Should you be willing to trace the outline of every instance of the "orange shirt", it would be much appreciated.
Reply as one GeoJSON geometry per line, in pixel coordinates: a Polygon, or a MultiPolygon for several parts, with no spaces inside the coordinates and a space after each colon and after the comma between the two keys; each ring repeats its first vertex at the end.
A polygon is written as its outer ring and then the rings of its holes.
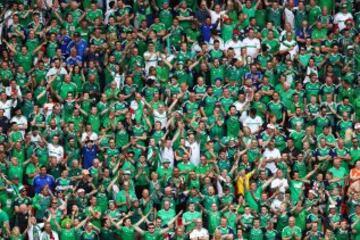
{"type": "MultiPolygon", "coordinates": [[[[356,168],[352,168],[350,172],[350,176],[353,177],[355,177],[360,178],[360,170],[356,168]]],[[[351,183],[355,182],[354,181],[353,182],[350,178],[351,183]]]]}

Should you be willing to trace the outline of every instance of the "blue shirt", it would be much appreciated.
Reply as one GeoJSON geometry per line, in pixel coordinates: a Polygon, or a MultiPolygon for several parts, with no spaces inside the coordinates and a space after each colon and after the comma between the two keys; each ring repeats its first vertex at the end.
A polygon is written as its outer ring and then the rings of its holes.
{"type": "Polygon", "coordinates": [[[41,175],[37,175],[33,180],[33,185],[35,193],[40,193],[44,186],[48,185],[50,190],[53,190],[55,186],[55,182],[54,177],[48,174],[44,176],[41,175]]]}
{"type": "Polygon", "coordinates": [[[70,53],[71,48],[75,47],[77,51],[77,56],[80,56],[82,60],[86,52],[86,49],[88,45],[86,41],[82,39],[81,38],[79,42],[72,41],[68,44],[67,49],[67,54],[71,54],[70,53]]]}
{"type": "Polygon", "coordinates": [[[311,36],[311,29],[309,28],[305,29],[301,27],[302,28],[297,29],[296,32],[296,36],[302,39],[305,39],[305,33],[309,36],[311,36]]]}
{"type": "Polygon", "coordinates": [[[251,79],[252,81],[253,86],[258,86],[261,79],[262,79],[262,75],[260,71],[256,71],[255,73],[251,72],[248,72],[246,73],[244,78],[247,79],[251,79]]]}
{"type": "Polygon", "coordinates": [[[81,65],[82,61],[80,56],[73,57],[69,56],[66,60],[66,64],[69,65],[81,65]]]}
{"type": "Polygon", "coordinates": [[[94,144],[91,148],[85,147],[83,147],[81,152],[83,159],[83,165],[85,169],[89,169],[93,164],[93,160],[96,158],[97,154],[97,148],[94,144]]]}
{"type": "Polygon", "coordinates": [[[71,40],[71,38],[67,35],[63,36],[60,36],[58,39],[58,40],[60,43],[60,48],[62,52],[63,55],[67,54],[67,48],[71,40]]]}
{"type": "Polygon", "coordinates": [[[208,24],[203,24],[200,29],[202,38],[203,38],[203,41],[208,42],[210,41],[211,35],[213,29],[216,29],[217,24],[206,25],[208,24]]]}

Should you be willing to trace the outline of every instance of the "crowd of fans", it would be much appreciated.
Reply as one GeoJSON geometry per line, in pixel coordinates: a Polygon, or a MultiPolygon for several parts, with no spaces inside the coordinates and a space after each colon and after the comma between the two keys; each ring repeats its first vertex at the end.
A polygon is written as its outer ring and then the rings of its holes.
{"type": "Polygon", "coordinates": [[[205,240],[210,239],[241,240],[360,239],[360,2],[356,0],[171,0],[13,0],[0,2],[0,239],[21,240],[76,240],[141,239],[205,240]]]}

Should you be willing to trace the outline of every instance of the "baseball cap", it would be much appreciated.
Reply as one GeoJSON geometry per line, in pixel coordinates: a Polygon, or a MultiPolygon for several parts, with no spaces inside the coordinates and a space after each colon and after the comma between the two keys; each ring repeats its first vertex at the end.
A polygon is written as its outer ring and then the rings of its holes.
{"type": "Polygon", "coordinates": [[[168,159],[164,159],[162,163],[165,164],[166,163],[170,163],[170,160],[168,159]]]}
{"type": "Polygon", "coordinates": [[[77,193],[85,192],[86,191],[82,188],[81,188],[77,190],[77,193]]]}

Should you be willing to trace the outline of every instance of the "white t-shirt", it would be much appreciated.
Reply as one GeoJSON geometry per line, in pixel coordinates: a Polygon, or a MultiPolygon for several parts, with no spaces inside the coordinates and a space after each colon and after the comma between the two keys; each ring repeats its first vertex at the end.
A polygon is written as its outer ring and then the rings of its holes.
{"type": "Polygon", "coordinates": [[[245,47],[247,50],[247,55],[254,59],[256,58],[260,50],[261,45],[259,39],[255,38],[251,39],[247,37],[247,38],[244,39],[242,43],[243,47],[245,47]]]}
{"type": "Polygon", "coordinates": [[[299,50],[299,48],[297,42],[295,40],[287,41],[289,40],[284,40],[280,45],[280,46],[279,50],[281,51],[288,50],[290,51],[288,51],[291,57],[292,60],[296,54],[297,56],[297,54],[299,50]],[[292,48],[292,50],[289,50],[290,49],[292,48]]]}
{"type": "Polygon", "coordinates": [[[208,44],[209,51],[214,49],[214,41],[217,40],[219,41],[219,49],[223,51],[225,48],[224,40],[220,37],[216,37],[216,38],[211,37],[208,44]]]}
{"type": "Polygon", "coordinates": [[[262,118],[258,116],[255,116],[255,118],[253,118],[249,116],[244,120],[243,125],[250,128],[251,133],[256,133],[259,129],[262,126],[263,122],[262,118]]]}
{"type": "Polygon", "coordinates": [[[62,159],[64,156],[64,150],[62,146],[60,145],[55,145],[51,143],[49,143],[48,146],[48,153],[49,157],[56,157],[58,161],[62,159]]]}
{"type": "Polygon", "coordinates": [[[233,104],[238,112],[242,112],[247,110],[248,105],[246,101],[242,102],[238,101],[235,101],[233,104]]]}
{"type": "Polygon", "coordinates": [[[196,239],[207,237],[209,237],[209,234],[207,229],[203,228],[199,230],[195,228],[190,234],[190,236],[189,236],[191,240],[196,239]]]}
{"type": "Polygon", "coordinates": [[[55,105],[54,103],[46,103],[43,108],[46,109],[46,113],[44,110],[44,114],[46,118],[52,114],[53,109],[55,105]]]}
{"type": "Polygon", "coordinates": [[[291,9],[285,8],[284,11],[285,18],[285,22],[290,24],[292,28],[294,28],[295,16],[293,12],[294,11],[289,10],[291,9]]]}
{"type": "Polygon", "coordinates": [[[200,161],[200,145],[199,143],[195,141],[196,142],[191,143],[187,141],[186,142],[186,146],[191,148],[192,151],[191,152],[190,160],[195,166],[199,165],[200,161]]]}
{"type": "MultiPolygon", "coordinates": [[[[40,240],[41,238],[41,240],[50,239],[50,237],[48,233],[44,231],[45,232],[42,232],[40,240]]],[[[54,240],[59,240],[58,234],[54,231],[52,231],[52,235],[54,240]]]]}
{"type": "Polygon", "coordinates": [[[27,231],[27,235],[29,240],[38,240],[38,238],[34,239],[34,235],[37,236],[41,236],[41,232],[43,227],[44,227],[45,224],[43,223],[38,223],[40,224],[33,225],[31,224],[27,231]]]}
{"type": "Polygon", "coordinates": [[[148,59],[146,60],[145,61],[145,70],[146,74],[148,74],[150,67],[156,67],[158,64],[159,57],[158,56],[155,52],[151,52],[147,51],[144,54],[144,59],[148,59]]]}
{"type": "Polygon", "coordinates": [[[0,109],[3,109],[4,111],[4,116],[5,116],[9,119],[11,119],[11,108],[12,108],[16,107],[17,103],[17,100],[11,100],[9,99],[4,102],[0,101],[0,109]]]}
{"type": "Polygon", "coordinates": [[[104,24],[108,24],[109,18],[109,17],[115,13],[115,9],[109,9],[108,3],[107,5],[107,10],[105,14],[104,24]]]}
{"type": "Polygon", "coordinates": [[[226,52],[229,48],[233,48],[234,49],[235,57],[238,59],[242,58],[241,57],[241,52],[242,44],[240,40],[236,41],[235,41],[231,39],[232,40],[228,40],[225,45],[225,48],[226,52]]]}
{"type": "Polygon", "coordinates": [[[277,198],[275,198],[271,204],[271,209],[275,210],[279,210],[281,206],[281,204],[284,203],[277,198]]]}
{"type": "Polygon", "coordinates": [[[35,135],[31,134],[31,142],[37,145],[38,145],[38,144],[41,140],[41,136],[38,134],[34,136],[35,135]]]}
{"type": "Polygon", "coordinates": [[[161,123],[161,127],[164,128],[167,126],[167,112],[165,111],[162,113],[158,112],[160,111],[154,110],[153,113],[155,123],[157,121],[159,121],[161,123]]]}
{"type": "Polygon", "coordinates": [[[173,168],[174,166],[174,152],[172,147],[163,147],[161,150],[161,158],[162,162],[166,159],[170,161],[170,167],[173,168]]]}
{"type": "MultiPolygon", "coordinates": [[[[5,88],[5,92],[8,97],[10,97],[12,95],[13,89],[9,86],[5,88]]],[[[18,97],[21,97],[22,95],[22,94],[21,90],[19,86],[16,86],[16,92],[18,97]]]]}
{"type": "Polygon", "coordinates": [[[84,142],[86,141],[87,137],[89,137],[89,140],[95,141],[98,140],[98,135],[94,132],[89,133],[85,132],[83,133],[82,134],[81,141],[84,142]]]}
{"type": "Polygon", "coordinates": [[[56,74],[62,75],[66,75],[67,73],[66,69],[64,67],[60,67],[60,69],[53,67],[47,72],[46,76],[47,78],[56,74]]]}
{"type": "Polygon", "coordinates": [[[285,192],[289,185],[288,186],[288,182],[287,179],[283,178],[282,179],[278,178],[275,178],[271,183],[271,188],[274,189],[279,188],[279,191],[283,193],[285,193],[285,192]]]}
{"type": "MultiPolygon", "coordinates": [[[[268,148],[266,148],[263,154],[264,159],[266,160],[272,158],[280,158],[281,156],[280,151],[276,148],[275,148],[272,150],[271,150],[268,148]]],[[[273,174],[276,172],[277,168],[275,162],[274,163],[273,161],[266,164],[266,168],[270,170],[273,174]]]]}
{"type": "Polygon", "coordinates": [[[334,23],[339,25],[338,26],[340,31],[344,29],[346,27],[345,25],[345,21],[349,19],[353,19],[353,17],[351,13],[347,13],[345,14],[341,12],[340,12],[336,14],[334,18],[334,23]]]}
{"type": "MultiPolygon", "coordinates": [[[[27,118],[23,116],[14,116],[10,121],[10,123],[16,123],[19,127],[23,128],[27,128],[28,122],[27,123],[27,118]]],[[[25,130],[21,130],[21,131],[23,135],[24,138],[25,135],[25,130]]]]}
{"type": "MultiPolygon", "coordinates": [[[[212,10],[209,10],[210,15],[211,19],[211,24],[215,24],[217,20],[222,16],[220,15],[223,15],[227,12],[225,11],[221,11],[218,13],[212,10]]],[[[220,30],[220,26],[221,28],[220,24],[218,24],[217,29],[218,30],[220,30]]]]}

